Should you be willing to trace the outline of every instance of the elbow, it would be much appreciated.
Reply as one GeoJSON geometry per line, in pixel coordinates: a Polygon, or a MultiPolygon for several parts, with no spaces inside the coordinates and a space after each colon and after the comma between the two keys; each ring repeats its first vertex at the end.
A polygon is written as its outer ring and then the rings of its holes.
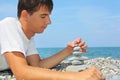
{"type": "Polygon", "coordinates": [[[16,68],[18,69],[14,69],[13,71],[14,77],[15,75],[16,80],[27,80],[26,77],[27,76],[26,71],[27,68],[16,68]]]}
{"type": "Polygon", "coordinates": [[[13,71],[14,77],[15,75],[16,80],[24,80],[25,79],[25,75],[23,71],[24,70],[18,70],[14,72],[13,71]]]}

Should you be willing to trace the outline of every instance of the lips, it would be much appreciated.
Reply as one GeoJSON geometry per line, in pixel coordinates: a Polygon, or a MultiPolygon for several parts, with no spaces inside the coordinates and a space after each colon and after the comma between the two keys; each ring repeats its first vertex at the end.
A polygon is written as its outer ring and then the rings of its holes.
{"type": "Polygon", "coordinates": [[[44,30],[47,26],[43,26],[44,30]]]}

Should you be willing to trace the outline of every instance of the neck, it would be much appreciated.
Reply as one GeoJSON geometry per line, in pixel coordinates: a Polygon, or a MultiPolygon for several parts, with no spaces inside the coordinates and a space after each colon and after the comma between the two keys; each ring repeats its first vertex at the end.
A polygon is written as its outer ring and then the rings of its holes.
{"type": "Polygon", "coordinates": [[[27,22],[22,19],[19,19],[20,23],[21,23],[22,29],[24,33],[28,39],[32,39],[30,38],[32,37],[36,34],[34,33],[30,30],[28,24],[27,26],[27,22]]]}

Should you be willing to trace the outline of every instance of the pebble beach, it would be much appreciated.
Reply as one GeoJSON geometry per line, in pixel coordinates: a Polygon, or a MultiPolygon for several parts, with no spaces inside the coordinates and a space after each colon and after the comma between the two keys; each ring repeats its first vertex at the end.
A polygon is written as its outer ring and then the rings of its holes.
{"type": "MultiPolygon", "coordinates": [[[[60,71],[65,72],[70,71],[75,72],[79,72],[84,70],[92,66],[96,66],[103,74],[103,80],[120,80],[120,60],[116,60],[111,58],[112,57],[109,57],[105,58],[99,58],[89,59],[84,61],[84,64],[78,65],[72,65],[71,61],[67,60],[62,61],[59,65],[51,69],[52,70],[60,71]]],[[[16,80],[13,74],[12,76],[11,73],[6,71],[4,72],[0,72],[0,80],[16,80]]]]}
{"type": "Polygon", "coordinates": [[[80,65],[71,65],[73,64],[69,62],[71,61],[65,60],[67,61],[64,61],[56,67],[54,69],[58,71],[62,71],[65,72],[69,71],[74,72],[79,72],[84,70],[90,67],[95,66],[103,73],[103,79],[101,80],[120,80],[120,60],[116,60],[111,58],[112,57],[108,57],[106,58],[96,58],[88,60],[86,60],[85,59],[84,64],[80,65]]]}

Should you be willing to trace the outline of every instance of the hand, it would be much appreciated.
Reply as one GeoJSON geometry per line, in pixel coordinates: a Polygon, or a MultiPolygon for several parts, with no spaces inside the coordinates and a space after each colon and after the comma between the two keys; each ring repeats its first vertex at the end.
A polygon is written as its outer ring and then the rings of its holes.
{"type": "Polygon", "coordinates": [[[92,67],[90,68],[76,74],[74,74],[74,80],[102,80],[102,74],[96,67],[92,67]]]}
{"type": "Polygon", "coordinates": [[[84,48],[87,48],[87,45],[86,44],[82,39],[78,38],[76,39],[72,42],[70,42],[68,43],[68,47],[74,48],[77,44],[80,48],[81,53],[82,52],[86,52],[88,51],[84,48]]]}

